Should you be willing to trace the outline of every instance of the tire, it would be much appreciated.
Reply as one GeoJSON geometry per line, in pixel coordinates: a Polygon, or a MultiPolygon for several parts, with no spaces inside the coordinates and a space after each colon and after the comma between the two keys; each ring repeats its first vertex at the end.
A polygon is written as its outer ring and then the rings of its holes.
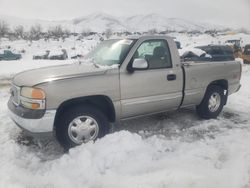
{"type": "Polygon", "coordinates": [[[226,99],[227,99],[227,95],[224,95],[224,89],[221,87],[216,85],[212,85],[208,87],[204,97],[200,105],[197,106],[196,109],[197,114],[202,118],[205,119],[217,118],[217,117],[221,112],[225,103],[226,99]]]}
{"type": "Polygon", "coordinates": [[[93,140],[94,142],[98,138],[102,137],[109,133],[110,126],[107,117],[98,109],[90,105],[86,105],[80,106],[72,107],[64,111],[60,116],[55,126],[55,131],[57,139],[63,148],[67,150],[71,148],[93,140]]]}

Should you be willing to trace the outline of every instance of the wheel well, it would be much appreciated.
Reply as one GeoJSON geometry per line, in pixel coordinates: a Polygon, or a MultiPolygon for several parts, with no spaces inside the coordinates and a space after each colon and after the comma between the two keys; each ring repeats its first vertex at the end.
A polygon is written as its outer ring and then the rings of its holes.
{"type": "Polygon", "coordinates": [[[92,96],[76,98],[68,100],[62,103],[57,110],[56,114],[55,121],[56,122],[60,116],[60,114],[66,110],[67,109],[72,107],[76,105],[82,105],[86,104],[95,106],[97,108],[103,112],[107,117],[110,122],[115,122],[116,118],[115,111],[113,103],[109,97],[101,95],[96,95],[98,96],[92,96]]]}
{"type": "Polygon", "coordinates": [[[228,81],[226,80],[217,80],[212,82],[211,82],[208,87],[209,89],[209,86],[214,85],[215,85],[219,86],[225,90],[226,90],[226,94],[224,91],[224,102],[223,102],[225,106],[227,104],[228,96],[228,81]]]}
{"type": "Polygon", "coordinates": [[[211,82],[208,87],[212,85],[216,85],[221,87],[225,90],[228,90],[228,81],[226,80],[218,80],[211,82]]]}

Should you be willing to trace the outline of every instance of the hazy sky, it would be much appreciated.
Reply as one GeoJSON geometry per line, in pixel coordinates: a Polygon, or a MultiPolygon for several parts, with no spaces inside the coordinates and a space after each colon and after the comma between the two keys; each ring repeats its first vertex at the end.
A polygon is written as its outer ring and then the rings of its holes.
{"type": "Polygon", "coordinates": [[[51,20],[55,20],[70,19],[96,12],[103,12],[117,16],[125,16],[139,14],[156,13],[164,15],[168,17],[176,17],[194,21],[208,21],[217,24],[222,24],[230,26],[246,27],[250,28],[250,0],[0,0],[0,14],[10,15],[25,18],[35,18],[51,20]]]}

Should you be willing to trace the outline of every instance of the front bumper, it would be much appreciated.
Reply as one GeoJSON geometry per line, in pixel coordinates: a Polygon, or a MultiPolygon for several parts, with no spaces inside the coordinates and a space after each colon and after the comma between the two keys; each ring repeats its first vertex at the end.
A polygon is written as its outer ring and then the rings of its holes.
{"type": "Polygon", "coordinates": [[[53,136],[53,127],[55,118],[56,110],[47,110],[42,118],[38,119],[27,119],[17,115],[9,109],[9,115],[11,118],[18,126],[29,134],[33,136],[40,137],[49,137],[53,136]]]}

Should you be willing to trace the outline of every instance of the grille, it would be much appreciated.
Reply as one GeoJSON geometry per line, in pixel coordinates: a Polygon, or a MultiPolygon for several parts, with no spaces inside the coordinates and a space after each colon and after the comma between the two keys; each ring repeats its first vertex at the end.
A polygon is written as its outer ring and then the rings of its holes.
{"type": "Polygon", "coordinates": [[[12,101],[15,105],[19,105],[20,103],[20,88],[14,85],[12,85],[10,92],[11,92],[12,100],[12,101]]]}

